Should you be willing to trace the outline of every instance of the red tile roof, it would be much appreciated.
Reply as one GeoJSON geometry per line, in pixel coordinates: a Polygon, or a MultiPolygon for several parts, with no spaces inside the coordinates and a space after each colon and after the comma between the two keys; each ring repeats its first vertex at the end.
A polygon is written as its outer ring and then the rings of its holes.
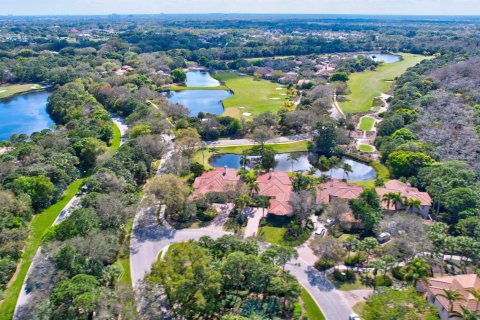
{"type": "Polygon", "coordinates": [[[326,183],[319,184],[317,188],[317,203],[330,203],[333,198],[345,199],[346,200],[357,199],[363,191],[362,187],[339,180],[332,179],[326,183]]]}
{"type": "Polygon", "coordinates": [[[435,296],[435,298],[447,311],[450,307],[449,301],[440,295],[444,293],[443,289],[455,290],[464,296],[466,300],[459,300],[454,302],[454,311],[462,312],[461,305],[465,306],[469,309],[478,313],[480,313],[480,304],[477,308],[477,303],[474,296],[466,290],[469,289],[480,289],[480,277],[475,274],[468,274],[464,275],[449,276],[434,278],[430,278],[427,286],[427,291],[435,296]]]}
{"type": "Polygon", "coordinates": [[[214,170],[205,172],[200,176],[195,179],[193,187],[194,187],[194,197],[205,193],[212,192],[224,192],[233,187],[237,185],[240,180],[236,170],[227,168],[215,168],[214,170]]]}
{"type": "MultiPolygon", "coordinates": [[[[382,188],[375,188],[376,192],[381,199],[386,194],[390,192],[396,193],[400,193],[402,197],[406,197],[408,199],[415,199],[420,200],[421,206],[430,206],[432,202],[430,195],[426,192],[421,192],[416,188],[408,185],[398,180],[393,180],[385,182],[385,186],[382,188]]],[[[386,203],[382,201],[382,208],[386,210],[395,210],[395,204],[391,203],[388,208],[386,203]]]]}
{"type": "Polygon", "coordinates": [[[287,172],[269,172],[258,176],[257,181],[259,188],[259,195],[262,195],[270,197],[270,204],[268,210],[269,213],[277,215],[291,215],[293,211],[290,201],[290,198],[293,192],[292,182],[287,172]]]}

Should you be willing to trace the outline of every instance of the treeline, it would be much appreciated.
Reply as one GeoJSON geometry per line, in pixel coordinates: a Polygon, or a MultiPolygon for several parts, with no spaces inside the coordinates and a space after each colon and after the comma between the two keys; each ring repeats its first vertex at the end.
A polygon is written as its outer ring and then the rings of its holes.
{"type": "Polygon", "coordinates": [[[379,126],[376,144],[382,155],[382,161],[386,163],[394,177],[404,179],[430,193],[434,199],[434,211],[440,220],[449,224],[451,234],[471,237],[479,241],[480,227],[478,216],[480,207],[478,153],[480,144],[478,134],[478,93],[479,83],[478,76],[474,74],[479,64],[477,58],[472,58],[467,55],[460,57],[452,53],[424,62],[410,69],[398,79],[394,97],[390,102],[390,107],[379,126]]]}
{"type": "Polygon", "coordinates": [[[54,131],[48,129],[33,133],[30,137],[24,134],[13,135],[7,144],[12,150],[0,156],[0,233],[0,259],[1,277],[0,287],[2,291],[15,270],[17,262],[21,255],[25,240],[28,236],[28,226],[33,214],[37,214],[58,200],[68,185],[73,181],[92,168],[108,150],[107,146],[111,141],[113,129],[113,123],[108,114],[85,90],[81,83],[73,83],[61,88],[51,96],[48,106],[51,116],[60,123],[54,131]],[[64,109],[72,110],[71,114],[63,113],[64,109]]]}
{"type": "MultiPolygon", "coordinates": [[[[106,318],[121,318],[135,319],[136,315],[130,283],[118,279],[127,272],[119,261],[129,255],[128,226],[134,216],[142,187],[146,180],[156,172],[155,161],[161,158],[165,150],[164,140],[154,128],[153,132],[145,132],[131,139],[119,148],[114,155],[106,157],[91,170],[91,175],[84,181],[79,203],[67,218],[57,225],[52,226],[43,240],[42,261],[37,264],[27,282],[35,285],[28,303],[21,311],[21,316],[25,318],[34,318],[43,313],[50,318],[65,318],[88,319],[94,314],[106,318]]],[[[158,111],[150,115],[147,111],[143,117],[136,117],[135,121],[152,120],[150,116],[164,117],[162,112],[158,111]]],[[[54,106],[60,116],[72,106],[67,102],[54,106]]],[[[98,94],[98,87],[95,85],[87,88],[98,94]]],[[[141,112],[135,108],[129,114],[134,114],[141,112]]],[[[90,105],[84,102],[85,108],[90,105]]],[[[70,91],[73,84],[69,84],[70,91]]],[[[66,94],[60,91],[59,95],[66,94]]]]}

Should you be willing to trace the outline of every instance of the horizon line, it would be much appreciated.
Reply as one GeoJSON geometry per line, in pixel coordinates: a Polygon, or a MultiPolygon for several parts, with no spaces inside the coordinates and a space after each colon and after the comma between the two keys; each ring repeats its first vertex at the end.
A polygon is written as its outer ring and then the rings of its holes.
{"type": "Polygon", "coordinates": [[[290,16],[363,16],[380,17],[384,16],[393,17],[480,17],[480,14],[405,14],[395,14],[387,13],[383,14],[377,13],[321,13],[262,13],[258,12],[254,13],[243,12],[231,12],[227,13],[217,12],[193,13],[137,13],[113,13],[104,13],[72,14],[64,13],[40,14],[6,14],[0,13],[0,17],[102,17],[115,15],[116,16],[155,16],[160,15],[164,16],[185,15],[195,16],[206,15],[245,15],[290,16]]]}

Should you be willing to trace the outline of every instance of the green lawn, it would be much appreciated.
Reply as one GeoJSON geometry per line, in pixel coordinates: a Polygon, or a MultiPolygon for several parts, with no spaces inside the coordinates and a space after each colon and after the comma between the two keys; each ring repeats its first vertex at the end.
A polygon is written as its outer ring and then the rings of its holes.
{"type": "Polygon", "coordinates": [[[8,98],[14,95],[34,90],[39,90],[43,88],[41,85],[29,83],[30,84],[18,84],[6,86],[0,86],[0,99],[8,98]]]}
{"type": "Polygon", "coordinates": [[[267,242],[274,244],[284,245],[284,233],[285,235],[287,229],[282,227],[264,226],[266,227],[263,227],[259,228],[258,235],[264,237],[267,242]]]}
{"type": "Polygon", "coordinates": [[[83,180],[82,178],[75,181],[67,187],[61,199],[40,213],[34,216],[30,224],[30,233],[23,251],[19,268],[16,273],[15,278],[10,284],[10,286],[2,293],[3,299],[0,305],[0,319],[11,319],[15,308],[16,302],[25,278],[33,258],[39,247],[46,232],[53,223],[61,211],[65,206],[74,196],[78,191],[83,180]]]}
{"type": "Polygon", "coordinates": [[[251,63],[256,63],[254,62],[262,61],[266,59],[286,60],[287,59],[295,57],[296,56],[276,56],[272,57],[262,57],[250,58],[244,59],[251,63]]]}
{"type": "Polygon", "coordinates": [[[305,310],[309,320],[324,320],[326,319],[319,307],[315,301],[311,296],[307,290],[302,287],[301,290],[301,298],[303,302],[305,310]]]}
{"type": "Polygon", "coordinates": [[[423,60],[429,58],[421,55],[404,54],[400,55],[404,58],[400,61],[395,63],[383,64],[378,67],[376,71],[366,71],[358,73],[354,73],[349,76],[348,85],[352,93],[346,97],[347,101],[339,103],[344,112],[353,113],[365,112],[371,109],[374,98],[378,96],[382,93],[387,93],[393,82],[388,82],[403,74],[408,68],[413,66],[423,60]]]}
{"type": "Polygon", "coordinates": [[[362,317],[365,308],[366,302],[364,301],[359,301],[361,302],[357,302],[353,307],[353,311],[362,317]]]}
{"type": "Polygon", "coordinates": [[[123,252],[122,252],[118,261],[122,267],[123,271],[123,272],[119,279],[119,282],[124,283],[130,285],[132,284],[130,266],[130,254],[129,256],[130,250],[130,241],[131,233],[133,226],[133,224],[134,218],[130,219],[126,227],[126,233],[124,247],[123,252]]]}
{"type": "Polygon", "coordinates": [[[246,112],[251,113],[252,116],[266,111],[271,111],[275,113],[282,107],[287,100],[287,96],[281,94],[286,94],[286,89],[280,85],[266,80],[255,80],[249,76],[241,76],[236,73],[230,72],[214,75],[215,78],[225,84],[228,88],[234,92],[233,96],[223,100],[225,111],[223,114],[239,118],[246,112]],[[278,90],[276,88],[283,88],[278,90]]]}
{"type": "Polygon", "coordinates": [[[120,146],[121,142],[121,133],[119,128],[113,123],[112,122],[113,130],[113,135],[111,143],[111,147],[113,150],[117,150],[120,146]]]}
{"type": "Polygon", "coordinates": [[[358,146],[358,149],[362,152],[370,153],[374,151],[374,147],[370,145],[366,144],[362,144],[358,146]]]}
{"type": "Polygon", "coordinates": [[[328,278],[334,285],[338,290],[345,291],[349,291],[363,289],[368,288],[362,281],[362,279],[357,273],[355,281],[339,281],[334,278],[332,274],[328,276],[328,278]]]}
{"type": "Polygon", "coordinates": [[[365,116],[361,118],[359,126],[360,130],[367,131],[372,131],[373,127],[375,123],[375,119],[371,117],[367,116],[365,116]]]}

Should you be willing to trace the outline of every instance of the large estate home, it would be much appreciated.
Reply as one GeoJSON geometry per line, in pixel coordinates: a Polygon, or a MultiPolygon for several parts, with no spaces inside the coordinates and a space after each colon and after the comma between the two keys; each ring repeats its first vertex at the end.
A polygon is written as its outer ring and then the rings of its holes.
{"type": "MultiPolygon", "coordinates": [[[[292,181],[287,172],[278,172],[271,170],[267,173],[263,173],[258,176],[256,181],[258,185],[258,195],[268,196],[270,199],[270,204],[268,208],[268,213],[276,215],[287,216],[294,214],[290,200],[293,190],[292,181]]],[[[237,170],[225,167],[223,168],[215,168],[211,171],[207,171],[195,179],[193,195],[194,198],[206,193],[213,192],[220,193],[235,189],[240,181],[240,177],[237,173],[237,170]]],[[[330,180],[317,186],[316,200],[317,204],[330,204],[335,201],[347,201],[358,198],[364,189],[357,185],[348,183],[342,180],[330,179],[330,180]]],[[[429,194],[425,192],[421,192],[416,188],[410,186],[398,180],[392,180],[385,183],[384,187],[375,189],[380,199],[386,194],[391,193],[400,194],[402,199],[412,199],[419,200],[420,204],[420,208],[411,208],[413,212],[419,213],[423,217],[427,219],[432,200],[429,194]]],[[[384,210],[391,211],[400,210],[404,209],[404,204],[401,202],[387,204],[385,201],[381,201],[384,210]]]]}
{"type": "Polygon", "coordinates": [[[446,276],[442,277],[430,278],[426,281],[420,280],[417,285],[417,291],[421,292],[429,302],[433,303],[439,311],[440,319],[444,320],[451,319],[463,319],[457,316],[457,313],[463,314],[462,306],[470,310],[480,314],[480,305],[470,291],[475,290],[480,290],[480,277],[475,274],[464,274],[466,275],[446,276]],[[451,302],[443,295],[445,294],[444,290],[451,290],[459,293],[463,298],[451,302]],[[453,313],[449,311],[453,309],[453,313]]]}
{"type": "Polygon", "coordinates": [[[193,187],[194,187],[194,197],[211,192],[217,192],[219,193],[234,189],[240,180],[240,176],[237,175],[237,171],[226,167],[222,168],[214,168],[214,170],[204,172],[203,174],[195,179],[193,187]]]}
{"type": "Polygon", "coordinates": [[[290,201],[290,198],[293,191],[292,181],[288,175],[288,172],[275,172],[271,169],[269,173],[262,174],[258,176],[257,181],[259,188],[259,195],[270,197],[270,202],[267,213],[277,215],[291,215],[293,211],[290,201]]]}
{"type": "MultiPolygon", "coordinates": [[[[418,200],[420,204],[419,208],[414,207],[410,209],[415,213],[419,213],[423,218],[428,218],[429,211],[432,204],[432,200],[430,196],[427,192],[421,192],[416,188],[409,185],[398,180],[392,180],[384,183],[384,187],[375,188],[376,192],[381,200],[385,194],[391,193],[400,194],[402,199],[411,199],[418,200]]],[[[398,210],[405,209],[405,205],[400,201],[388,203],[382,200],[382,209],[389,211],[394,211],[398,210]]]]}
{"type": "Polygon", "coordinates": [[[323,203],[328,204],[332,203],[335,199],[339,199],[348,200],[357,199],[363,191],[362,187],[357,185],[351,184],[341,180],[330,179],[328,182],[324,183],[318,185],[317,190],[317,204],[323,203]]]}

